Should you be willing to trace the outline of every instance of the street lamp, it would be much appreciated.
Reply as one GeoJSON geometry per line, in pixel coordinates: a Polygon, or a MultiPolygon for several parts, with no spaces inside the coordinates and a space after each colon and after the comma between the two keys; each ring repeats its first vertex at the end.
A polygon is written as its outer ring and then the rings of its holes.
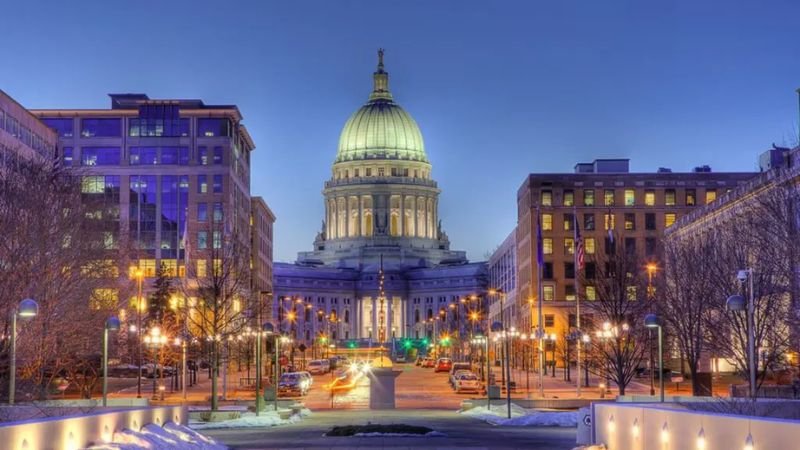
{"type": "Polygon", "coordinates": [[[498,333],[500,338],[504,340],[505,348],[505,354],[506,374],[505,378],[507,407],[507,417],[511,419],[511,405],[509,360],[509,348],[510,336],[507,335],[501,322],[494,322],[491,327],[491,331],[494,333],[498,333]]]}
{"type": "MultiPolygon", "coordinates": [[[[477,335],[471,339],[472,345],[483,345],[484,356],[486,360],[486,372],[483,374],[485,378],[485,384],[487,400],[487,410],[490,410],[490,399],[491,399],[489,391],[489,375],[491,370],[490,363],[488,355],[488,349],[489,339],[485,336],[481,335],[477,335]]],[[[483,369],[480,371],[483,372],[483,369]]]]}
{"type": "MultiPolygon", "coordinates": [[[[656,263],[649,263],[645,266],[648,278],[647,291],[647,300],[651,303],[654,299],[653,277],[657,269],[656,263]]],[[[654,379],[653,373],[654,359],[652,345],[652,333],[650,329],[648,329],[648,343],[647,341],[649,355],[650,377],[650,395],[655,396],[654,379]]]]}
{"type": "MultiPolygon", "coordinates": [[[[153,389],[152,400],[158,400],[157,385],[156,372],[159,368],[159,363],[158,352],[161,347],[167,343],[167,336],[162,334],[160,328],[156,326],[152,328],[144,338],[144,344],[153,349],[154,372],[153,373],[153,389]]],[[[163,366],[160,371],[163,375],[163,366]]]]}
{"type": "Polygon", "coordinates": [[[103,338],[103,383],[102,404],[105,408],[107,405],[107,395],[108,385],[107,381],[108,375],[108,335],[109,331],[118,331],[120,328],[120,320],[115,317],[111,317],[105,320],[103,338]]]}
{"type": "Polygon", "coordinates": [[[757,395],[756,376],[755,341],[754,308],[754,295],[753,284],[754,272],[752,268],[737,271],[737,279],[743,284],[749,280],[749,296],[747,300],[742,296],[738,294],[732,295],[728,298],[726,303],[728,310],[735,311],[746,311],[746,320],[747,336],[750,391],[751,398],[755,400],[757,395]]]}
{"type": "Polygon", "coordinates": [[[658,346],[659,368],[660,401],[660,402],[664,403],[664,389],[663,366],[663,349],[662,342],[663,338],[662,333],[662,328],[659,319],[656,315],[651,313],[646,315],[644,319],[644,324],[648,329],[657,328],[658,336],[658,346]]]}
{"type": "MultiPolygon", "coordinates": [[[[261,330],[256,332],[256,385],[255,387],[256,391],[255,412],[258,417],[260,411],[263,407],[264,398],[261,395],[261,377],[262,363],[261,359],[262,353],[262,336],[269,336],[273,334],[274,328],[272,324],[267,322],[262,325],[261,330]]],[[[276,386],[276,397],[277,395],[277,384],[276,386]]]]}
{"type": "Polygon", "coordinates": [[[15,389],[16,355],[16,342],[17,316],[24,320],[31,319],[38,314],[38,303],[34,300],[29,298],[21,301],[17,309],[12,312],[11,348],[9,375],[9,405],[14,405],[15,389]]]}
{"type": "Polygon", "coordinates": [[[141,398],[142,358],[142,338],[141,334],[142,324],[142,297],[143,283],[145,272],[140,268],[135,268],[133,275],[137,282],[137,300],[136,304],[137,316],[136,332],[137,340],[138,376],[137,383],[137,398],[141,398]]]}

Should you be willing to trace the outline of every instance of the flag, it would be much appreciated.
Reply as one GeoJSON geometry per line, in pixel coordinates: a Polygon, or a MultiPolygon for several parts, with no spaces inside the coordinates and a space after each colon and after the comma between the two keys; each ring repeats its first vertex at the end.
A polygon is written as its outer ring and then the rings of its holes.
{"type": "Polygon", "coordinates": [[[584,243],[580,231],[577,214],[574,214],[575,230],[574,240],[576,249],[575,254],[575,264],[577,269],[579,270],[584,268],[585,260],[585,256],[584,243]]]}
{"type": "Polygon", "coordinates": [[[537,208],[537,233],[536,237],[537,241],[537,262],[540,268],[544,263],[544,254],[542,233],[541,216],[539,211],[537,208]]]}
{"type": "Polygon", "coordinates": [[[184,218],[184,224],[183,235],[181,240],[182,242],[182,246],[184,250],[184,273],[188,278],[189,270],[189,258],[190,240],[188,236],[188,218],[184,218]]]}

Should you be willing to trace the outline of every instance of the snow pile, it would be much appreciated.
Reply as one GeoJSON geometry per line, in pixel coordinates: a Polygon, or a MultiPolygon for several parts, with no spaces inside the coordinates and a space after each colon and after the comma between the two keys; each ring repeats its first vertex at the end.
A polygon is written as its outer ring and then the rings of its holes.
{"type": "Polygon", "coordinates": [[[196,430],[226,428],[263,427],[268,427],[296,423],[300,421],[311,414],[310,410],[303,408],[300,412],[291,416],[287,420],[282,419],[278,413],[274,411],[266,411],[262,412],[257,416],[252,412],[243,413],[239,418],[229,420],[214,422],[209,422],[191,421],[189,425],[196,430]]]}
{"type": "Polygon", "coordinates": [[[606,446],[602,444],[598,445],[582,446],[573,448],[572,450],[607,450],[606,446]]]}
{"type": "Polygon", "coordinates": [[[163,428],[154,424],[149,424],[143,427],[141,431],[135,431],[128,429],[114,433],[112,441],[113,442],[89,447],[90,450],[168,450],[227,450],[227,447],[184,426],[169,422],[163,428]]]}
{"type": "Polygon", "coordinates": [[[556,411],[542,411],[522,408],[512,403],[511,408],[511,419],[507,418],[507,405],[492,405],[488,411],[486,407],[480,406],[461,412],[461,414],[481,420],[485,421],[491,424],[501,426],[539,426],[576,427],[578,418],[577,412],[571,411],[566,412],[556,411]]]}

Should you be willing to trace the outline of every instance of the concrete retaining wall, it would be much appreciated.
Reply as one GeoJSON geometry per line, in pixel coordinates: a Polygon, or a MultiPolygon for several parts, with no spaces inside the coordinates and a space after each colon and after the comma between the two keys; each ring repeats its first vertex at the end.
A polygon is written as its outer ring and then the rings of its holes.
{"type": "Polygon", "coordinates": [[[69,417],[56,417],[0,424],[0,447],[4,450],[68,450],[84,448],[92,444],[110,442],[115,431],[121,431],[126,428],[137,431],[147,424],[151,423],[161,425],[167,422],[186,424],[187,418],[186,408],[180,406],[131,409],[116,409],[79,416],[69,417]]]}
{"type": "Polygon", "coordinates": [[[593,405],[593,443],[603,443],[611,450],[669,450],[702,448],[710,450],[732,450],[743,449],[749,433],[752,437],[755,449],[781,450],[786,449],[797,449],[797,441],[800,434],[800,422],[780,419],[772,419],[711,413],[703,413],[653,405],[631,404],[598,403],[593,405]],[[698,439],[704,439],[705,447],[698,446],[698,439]]]}

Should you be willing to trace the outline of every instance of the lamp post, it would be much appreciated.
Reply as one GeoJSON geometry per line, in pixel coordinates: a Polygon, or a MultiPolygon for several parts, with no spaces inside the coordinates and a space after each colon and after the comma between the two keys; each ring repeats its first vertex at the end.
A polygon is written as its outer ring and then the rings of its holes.
{"type": "Polygon", "coordinates": [[[9,367],[9,390],[8,401],[9,405],[13,405],[15,398],[15,383],[16,361],[16,347],[17,319],[18,315],[23,320],[34,318],[38,313],[38,304],[32,299],[28,298],[21,301],[17,309],[12,312],[11,348],[9,367]]]}
{"type": "Polygon", "coordinates": [[[504,340],[505,348],[505,355],[506,373],[505,380],[507,407],[507,415],[510,420],[511,416],[511,402],[510,387],[509,364],[509,345],[511,337],[504,329],[502,322],[494,322],[491,327],[492,333],[498,333],[497,338],[504,340]]]}
{"type": "MultiPolygon", "coordinates": [[[[270,336],[273,334],[274,328],[272,324],[267,322],[262,325],[261,330],[256,331],[256,380],[255,387],[256,391],[255,394],[256,398],[255,403],[256,415],[257,417],[263,407],[264,399],[261,393],[261,380],[262,376],[261,372],[262,368],[262,336],[270,336]]],[[[276,387],[276,396],[277,394],[277,385],[276,387]]]]}
{"type": "Polygon", "coordinates": [[[107,405],[107,397],[108,385],[107,381],[108,375],[108,337],[109,331],[118,331],[120,328],[120,320],[115,317],[110,317],[105,322],[103,336],[103,381],[102,404],[105,408],[107,405]]]}
{"type": "MultiPolygon", "coordinates": [[[[156,326],[150,329],[149,333],[144,338],[144,343],[149,347],[153,349],[154,373],[153,374],[153,387],[152,400],[158,400],[156,372],[158,369],[159,363],[158,352],[161,347],[162,346],[167,343],[167,336],[162,334],[160,328],[156,326]]],[[[163,367],[161,371],[163,372],[163,367]]]]}
{"type": "Polygon", "coordinates": [[[742,295],[736,294],[729,297],[726,303],[728,309],[732,311],[746,311],[747,344],[748,348],[749,382],[751,399],[755,400],[757,395],[756,374],[755,341],[754,306],[754,291],[753,286],[754,270],[750,268],[737,271],[737,279],[743,284],[749,280],[749,295],[747,301],[742,295]]]}
{"type": "Polygon", "coordinates": [[[142,372],[142,338],[141,334],[142,326],[142,296],[144,272],[141,268],[136,268],[133,275],[137,282],[137,300],[136,304],[137,316],[136,330],[137,350],[138,368],[137,391],[137,398],[141,398],[141,392],[142,388],[141,384],[142,372]]]}
{"type": "MultiPolygon", "coordinates": [[[[652,334],[651,329],[648,329],[648,348],[649,354],[650,376],[650,395],[655,396],[654,379],[653,369],[654,363],[654,358],[652,346],[652,334]]],[[[647,294],[647,300],[652,302],[654,295],[652,282],[654,274],[657,268],[654,263],[648,263],[646,267],[648,277],[647,294]]]]}
{"type": "MultiPolygon", "coordinates": [[[[475,346],[481,346],[483,351],[485,352],[486,366],[486,372],[482,374],[485,381],[486,394],[487,398],[487,410],[491,409],[490,408],[489,379],[489,373],[491,369],[488,356],[488,346],[489,340],[486,336],[480,335],[476,335],[471,339],[471,343],[475,346]]],[[[480,370],[483,372],[483,369],[480,370]]]]}
{"type": "Polygon", "coordinates": [[[663,364],[662,327],[658,318],[655,314],[647,314],[644,319],[644,324],[648,329],[657,328],[658,338],[658,347],[659,369],[660,402],[664,403],[664,389],[663,364]]]}

